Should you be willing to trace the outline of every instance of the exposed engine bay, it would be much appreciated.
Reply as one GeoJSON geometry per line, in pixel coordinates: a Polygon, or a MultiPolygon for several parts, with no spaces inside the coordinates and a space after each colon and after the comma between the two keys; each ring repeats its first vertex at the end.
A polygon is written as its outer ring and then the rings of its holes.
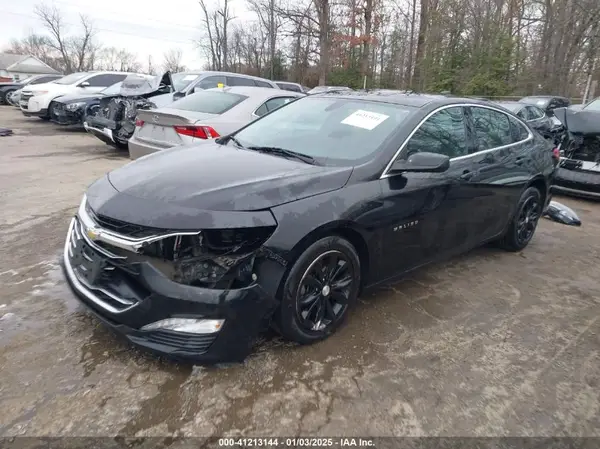
{"type": "Polygon", "coordinates": [[[129,75],[123,82],[119,95],[102,98],[99,105],[84,118],[86,129],[108,144],[114,144],[118,146],[125,146],[135,131],[135,121],[138,110],[146,110],[160,107],[151,98],[171,93],[173,92],[173,83],[169,71],[161,76],[150,79],[137,75],[129,75]]]}
{"type": "Polygon", "coordinates": [[[596,171],[600,172],[600,112],[583,110],[575,111],[565,108],[555,109],[555,116],[564,124],[566,131],[560,146],[561,162],[560,166],[567,169],[578,170],[576,169],[596,171]]]}

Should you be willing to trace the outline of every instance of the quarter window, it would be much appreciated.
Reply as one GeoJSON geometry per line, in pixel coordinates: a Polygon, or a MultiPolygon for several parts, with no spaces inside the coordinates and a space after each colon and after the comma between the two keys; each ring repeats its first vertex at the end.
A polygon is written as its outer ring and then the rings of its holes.
{"type": "Polygon", "coordinates": [[[473,125],[473,129],[475,136],[475,145],[476,151],[482,151],[514,143],[509,120],[509,116],[501,112],[490,109],[478,107],[471,107],[471,114],[473,125]]]}
{"type": "Polygon", "coordinates": [[[463,156],[468,153],[467,137],[465,127],[464,116],[462,107],[451,107],[441,110],[433,115],[419,127],[407,143],[405,157],[406,159],[412,154],[420,152],[430,152],[442,154],[453,158],[463,156]]]}
{"type": "Polygon", "coordinates": [[[535,120],[540,119],[544,117],[544,113],[539,109],[535,107],[531,106],[526,107],[528,110],[529,120],[535,120]]]}
{"type": "Polygon", "coordinates": [[[529,137],[529,132],[523,124],[513,118],[510,118],[512,141],[514,143],[521,142],[529,137]]]}
{"type": "Polygon", "coordinates": [[[264,81],[258,80],[254,80],[254,81],[258,87],[273,88],[273,86],[269,83],[264,81]]]}

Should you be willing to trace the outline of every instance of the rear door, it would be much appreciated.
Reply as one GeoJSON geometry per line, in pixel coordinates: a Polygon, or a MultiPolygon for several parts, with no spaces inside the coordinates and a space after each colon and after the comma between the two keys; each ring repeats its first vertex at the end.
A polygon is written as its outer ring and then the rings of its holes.
{"type": "Polygon", "coordinates": [[[471,158],[475,167],[471,181],[475,184],[477,195],[474,207],[478,212],[477,218],[471,222],[471,233],[481,241],[495,237],[503,231],[523,188],[529,177],[524,175],[523,166],[528,164],[531,158],[528,154],[526,141],[531,137],[526,127],[515,119],[502,111],[490,107],[470,106],[467,115],[475,143],[474,151],[471,158]]]}

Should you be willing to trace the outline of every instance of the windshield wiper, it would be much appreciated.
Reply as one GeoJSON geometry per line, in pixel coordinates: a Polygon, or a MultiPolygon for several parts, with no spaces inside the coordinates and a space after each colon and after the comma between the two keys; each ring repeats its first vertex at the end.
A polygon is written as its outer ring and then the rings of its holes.
{"type": "Polygon", "coordinates": [[[272,154],[279,155],[285,157],[294,158],[302,161],[308,164],[317,165],[316,161],[313,157],[290,150],[285,149],[277,147],[257,146],[252,146],[247,148],[251,150],[272,154]]]}
{"type": "Polygon", "coordinates": [[[233,141],[237,146],[241,148],[246,148],[233,136],[229,136],[229,140],[233,141]]]}

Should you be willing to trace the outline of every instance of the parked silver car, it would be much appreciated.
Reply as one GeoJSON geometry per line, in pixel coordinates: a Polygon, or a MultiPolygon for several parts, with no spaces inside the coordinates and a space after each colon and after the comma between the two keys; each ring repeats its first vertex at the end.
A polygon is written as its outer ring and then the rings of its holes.
{"type": "Polygon", "coordinates": [[[136,129],[128,144],[131,159],[136,159],[147,154],[177,146],[201,142],[231,133],[252,121],[304,95],[299,93],[272,88],[250,87],[241,86],[209,89],[195,93],[180,99],[163,108],[145,111],[139,111],[136,122],[136,129]]]}

